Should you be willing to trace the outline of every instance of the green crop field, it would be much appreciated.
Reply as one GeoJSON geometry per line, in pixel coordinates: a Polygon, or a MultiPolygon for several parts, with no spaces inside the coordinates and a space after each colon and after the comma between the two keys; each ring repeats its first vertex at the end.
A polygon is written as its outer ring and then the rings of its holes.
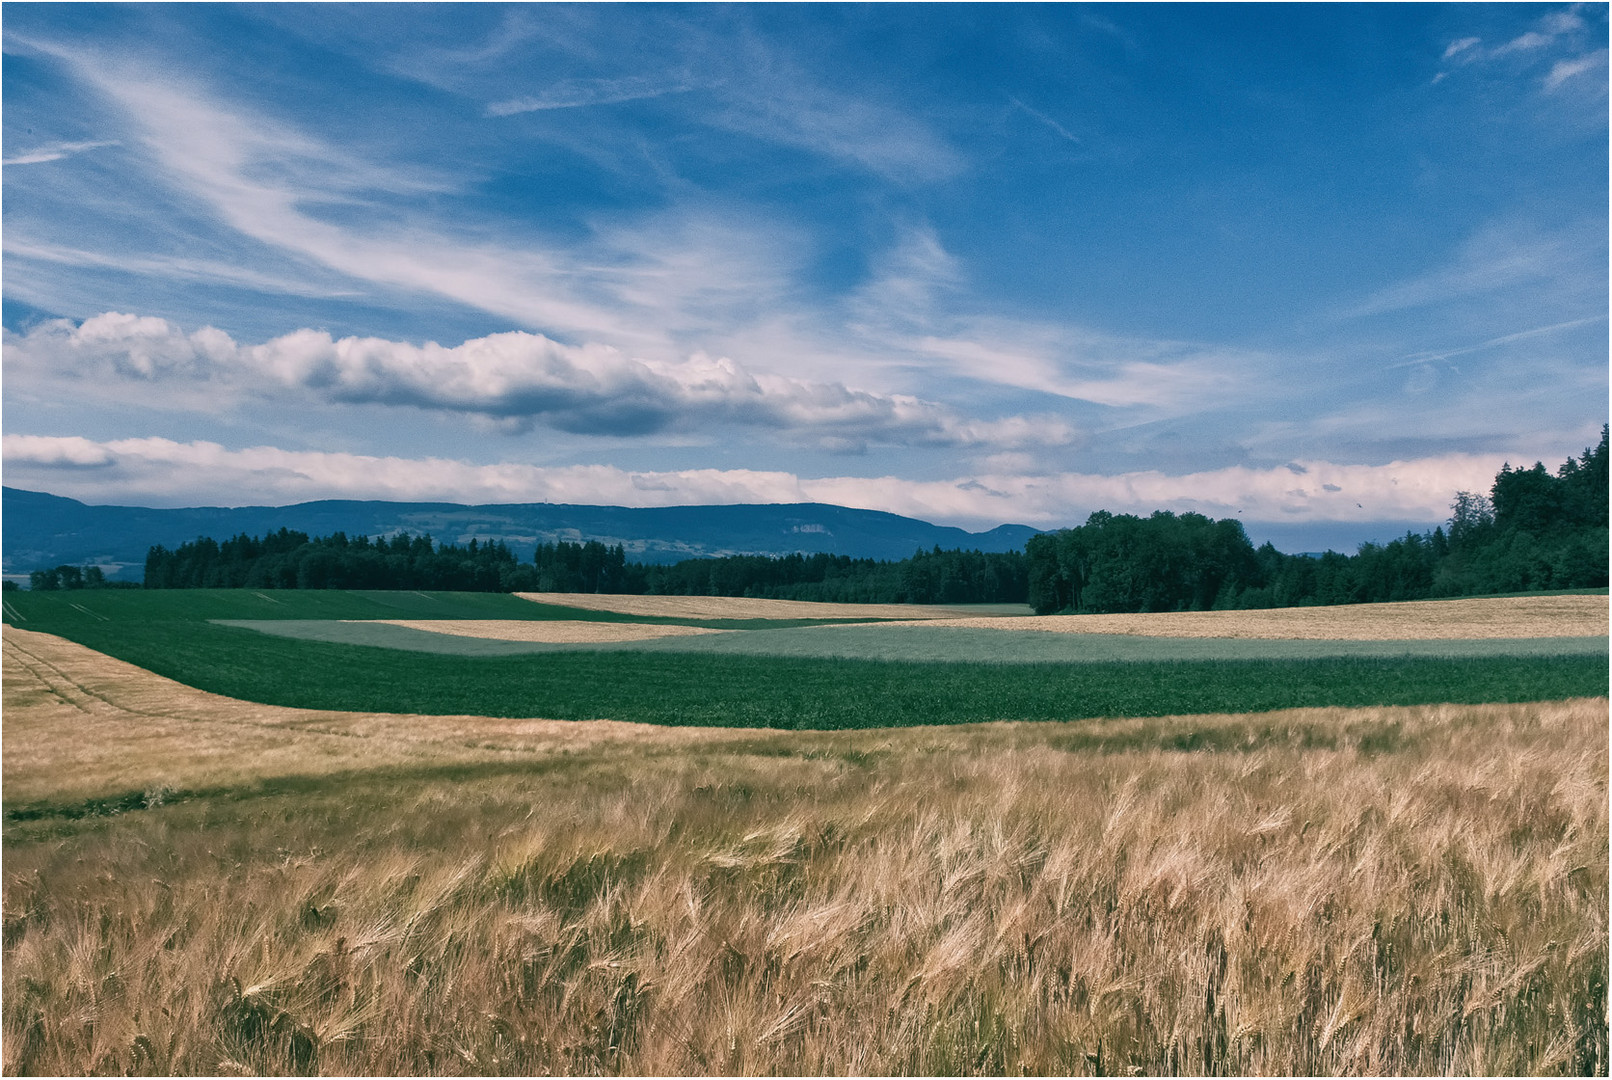
{"type": "MultiPolygon", "coordinates": [[[[746,635],[720,635],[671,651],[664,643],[522,651],[515,655],[448,655],[273,635],[208,620],[444,618],[569,619],[613,622],[654,620],[547,606],[491,594],[198,591],[12,594],[6,619],[28,629],[54,633],[190,686],[259,703],[324,709],[571,719],[603,718],[673,725],[840,729],[966,722],[1255,711],[1304,706],[1357,706],[1530,701],[1605,695],[1608,683],[1605,644],[1564,638],[1552,644],[1439,643],[1420,647],[1437,655],[1376,655],[1327,643],[1294,644],[1286,642],[1238,642],[1236,655],[1167,654],[1168,640],[1125,643],[1130,658],[1032,659],[1003,654],[1014,645],[980,639],[971,659],[873,659],[826,655],[749,655],[704,643],[782,634],[785,654],[806,634],[870,635],[897,630],[886,641],[912,641],[911,628],[849,627],[831,631],[789,631],[802,621],[659,620],[697,625],[751,628],[746,635]],[[1464,649],[1489,649],[1490,655],[1451,655],[1464,649]]],[[[1070,648],[1070,643],[1036,640],[1035,648],[1070,648]]]]}

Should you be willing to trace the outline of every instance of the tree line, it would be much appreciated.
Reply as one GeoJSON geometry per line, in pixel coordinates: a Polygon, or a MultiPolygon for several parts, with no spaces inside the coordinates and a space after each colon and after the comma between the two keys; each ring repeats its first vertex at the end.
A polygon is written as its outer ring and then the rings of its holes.
{"type": "MultiPolygon", "coordinates": [[[[88,566],[59,565],[55,568],[36,570],[29,573],[30,589],[44,591],[116,588],[139,588],[137,583],[107,579],[101,567],[92,565],[88,566]]],[[[9,590],[18,588],[15,582],[8,580],[3,585],[9,590]]]]}
{"type": "Polygon", "coordinates": [[[1606,586],[1608,582],[1608,431],[1604,426],[1599,445],[1568,459],[1552,474],[1541,462],[1526,470],[1503,466],[1488,494],[1458,492],[1447,525],[1422,534],[1411,532],[1386,544],[1364,543],[1352,557],[1330,551],[1318,557],[1281,554],[1268,542],[1256,550],[1236,520],[1213,521],[1200,514],[1159,511],[1146,518],[1098,511],[1083,526],[1036,535],[1027,543],[1028,601],[1038,613],[1140,612],[1323,605],[1606,586]]]}
{"type": "Polygon", "coordinates": [[[375,540],[338,533],[320,538],[283,528],[260,539],[243,534],[222,542],[203,537],[170,550],[158,544],[148,551],[143,585],[148,588],[393,589],[739,596],[836,602],[926,603],[1024,603],[1028,575],[1023,552],[987,553],[976,551],[920,551],[906,560],[888,561],[822,554],[746,555],[687,560],[668,565],[628,562],[623,545],[606,545],[596,540],[538,544],[531,563],[521,563],[503,542],[436,545],[429,536],[402,535],[375,540]]]}
{"type": "Polygon", "coordinates": [[[514,591],[531,587],[534,577],[503,542],[471,540],[468,545],[436,544],[430,537],[401,534],[388,538],[350,537],[341,531],[322,538],[283,528],[259,538],[242,534],[222,542],[204,536],[171,550],[159,544],[149,549],[145,564],[145,588],[344,589],[471,591],[514,591]]]}
{"type": "Polygon", "coordinates": [[[828,554],[744,555],[684,560],[673,564],[628,563],[620,546],[609,548],[593,540],[584,544],[543,544],[536,549],[537,592],[611,592],[632,594],[726,596],[832,602],[952,604],[963,603],[1024,603],[1027,589],[1027,569],[1022,552],[990,553],[935,548],[895,562],[828,554]]]}

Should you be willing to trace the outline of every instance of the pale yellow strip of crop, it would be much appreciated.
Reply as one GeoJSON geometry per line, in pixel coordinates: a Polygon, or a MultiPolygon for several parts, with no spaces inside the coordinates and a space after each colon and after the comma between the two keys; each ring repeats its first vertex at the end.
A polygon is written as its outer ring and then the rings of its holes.
{"type": "Polygon", "coordinates": [[[894,619],[901,620],[980,617],[979,612],[966,607],[895,604],[843,604],[736,597],[647,596],[560,593],[515,593],[523,599],[545,604],[639,616],[715,619],[894,619]]]}
{"type": "Polygon", "coordinates": [[[1608,597],[1603,595],[1561,595],[1551,596],[1421,601],[1239,611],[1214,611],[1102,615],[1098,614],[914,620],[908,624],[1061,633],[1203,638],[1365,640],[1497,639],[1608,636],[1608,597]]]}
{"type": "MultiPolygon", "coordinates": [[[[363,620],[366,624],[376,622],[428,632],[483,639],[559,644],[627,642],[667,637],[730,633],[725,630],[677,625],[591,622],[586,621],[474,620],[363,620]]],[[[360,620],[341,620],[345,622],[360,622],[360,620]]]]}

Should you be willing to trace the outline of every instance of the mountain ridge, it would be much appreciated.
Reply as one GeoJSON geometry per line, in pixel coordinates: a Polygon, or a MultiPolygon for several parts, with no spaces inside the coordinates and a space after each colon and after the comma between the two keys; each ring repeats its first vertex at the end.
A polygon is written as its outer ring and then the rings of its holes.
{"type": "Polygon", "coordinates": [[[156,543],[171,547],[206,535],[221,540],[243,533],[259,535],[284,527],[318,536],[340,531],[353,535],[429,534],[439,541],[502,540],[525,562],[536,544],[593,540],[622,545],[632,561],[659,563],[736,554],[829,553],[863,558],[902,559],[920,548],[961,548],[995,552],[1017,550],[1040,529],[1009,523],[978,534],[886,512],[815,503],[734,504],[639,508],[581,504],[531,503],[470,504],[368,500],[320,500],[281,506],[155,508],[91,504],[47,493],[0,487],[0,556],[5,574],[14,575],[62,564],[102,566],[113,579],[140,580],[147,550],[156,543]]]}

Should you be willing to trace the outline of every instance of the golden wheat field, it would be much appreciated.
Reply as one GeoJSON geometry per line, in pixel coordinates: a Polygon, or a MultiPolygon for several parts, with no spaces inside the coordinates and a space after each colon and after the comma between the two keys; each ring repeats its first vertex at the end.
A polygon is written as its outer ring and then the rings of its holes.
{"type": "Polygon", "coordinates": [[[3,1063],[5,1073],[653,1074],[1604,1074],[1607,1069],[1607,701],[1393,708],[805,733],[337,713],[272,708],[205,695],[57,638],[6,628],[3,1063]]]}
{"type": "Polygon", "coordinates": [[[735,738],[730,729],[677,729],[609,721],[577,722],[468,716],[423,716],[300,709],[238,701],[186,686],[58,637],[7,626],[0,641],[3,658],[4,732],[3,778],[6,804],[87,799],[130,791],[227,789],[275,777],[343,774],[366,769],[519,760],[588,750],[604,742],[628,740],[641,745],[688,745],[691,740],[735,738]]]}

